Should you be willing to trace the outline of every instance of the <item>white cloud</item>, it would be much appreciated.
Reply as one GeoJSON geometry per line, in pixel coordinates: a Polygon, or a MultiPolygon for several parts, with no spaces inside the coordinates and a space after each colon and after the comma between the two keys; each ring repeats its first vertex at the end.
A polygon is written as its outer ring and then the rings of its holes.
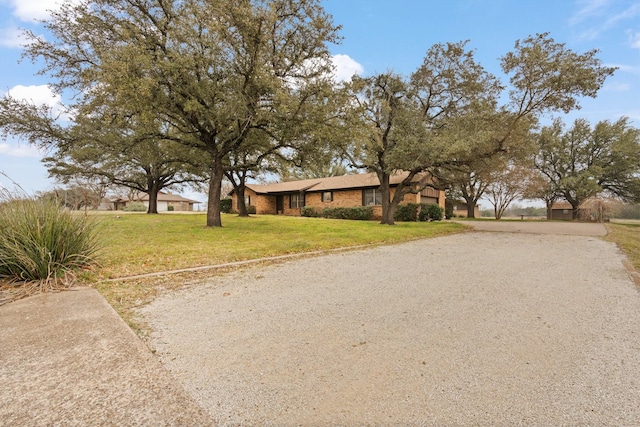
{"type": "Polygon", "coordinates": [[[50,16],[49,10],[57,10],[63,2],[63,0],[9,0],[9,4],[13,9],[13,15],[23,21],[34,21],[46,19],[50,16]]]}
{"type": "Polygon", "coordinates": [[[629,42],[631,47],[636,49],[640,49],[640,32],[627,31],[627,35],[628,33],[629,42]]]}
{"type": "Polygon", "coordinates": [[[626,83],[622,82],[624,83],[618,83],[608,84],[603,87],[602,90],[608,90],[616,92],[624,92],[628,91],[631,87],[630,84],[626,83]]]}
{"type": "Polygon", "coordinates": [[[640,3],[634,0],[617,1],[607,0],[582,0],[575,3],[578,8],[577,12],[569,19],[569,25],[574,26],[581,27],[581,31],[579,38],[583,40],[593,40],[599,37],[602,33],[617,27],[621,23],[625,21],[634,21],[640,14],[640,3]]]}
{"type": "Polygon", "coordinates": [[[62,99],[60,95],[53,92],[48,85],[29,85],[31,86],[16,85],[3,95],[8,95],[19,101],[24,101],[38,106],[45,105],[50,108],[51,112],[54,117],[59,116],[64,120],[68,119],[68,113],[62,103],[62,99]]]}
{"type": "Polygon", "coordinates": [[[609,63],[608,63],[604,66],[611,67],[615,67],[621,72],[636,74],[640,74],[640,67],[623,64],[609,63]]]}
{"type": "Polygon", "coordinates": [[[24,46],[26,44],[26,40],[23,35],[21,30],[15,27],[9,27],[5,28],[0,28],[0,46],[12,48],[16,48],[24,46]]]}
{"type": "Polygon", "coordinates": [[[337,81],[341,82],[350,80],[354,75],[361,75],[364,71],[364,67],[359,63],[347,55],[341,54],[337,54],[332,56],[332,61],[335,68],[334,74],[337,81]]]}
{"type": "Polygon", "coordinates": [[[60,95],[56,94],[50,89],[48,85],[29,85],[31,86],[16,85],[7,92],[12,97],[17,100],[22,100],[38,105],[44,104],[53,107],[60,103],[61,99],[60,95]]]}
{"type": "Polygon", "coordinates": [[[570,25],[575,25],[588,19],[594,17],[600,16],[603,11],[611,4],[610,0],[581,0],[576,2],[577,7],[578,5],[578,10],[570,19],[570,25]]]}
{"type": "Polygon", "coordinates": [[[22,144],[10,144],[3,141],[0,145],[0,155],[4,155],[12,157],[21,157],[42,158],[42,153],[38,148],[34,146],[22,144]]]}

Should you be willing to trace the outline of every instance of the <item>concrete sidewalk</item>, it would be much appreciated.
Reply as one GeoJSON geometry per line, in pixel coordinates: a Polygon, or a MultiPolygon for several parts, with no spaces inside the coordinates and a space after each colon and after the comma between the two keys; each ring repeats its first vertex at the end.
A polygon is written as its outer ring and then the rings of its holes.
{"type": "Polygon", "coordinates": [[[189,425],[207,426],[214,423],[179,385],[96,290],[88,287],[59,293],[43,294],[0,306],[0,425],[41,426],[149,425],[158,426],[189,425]]]}

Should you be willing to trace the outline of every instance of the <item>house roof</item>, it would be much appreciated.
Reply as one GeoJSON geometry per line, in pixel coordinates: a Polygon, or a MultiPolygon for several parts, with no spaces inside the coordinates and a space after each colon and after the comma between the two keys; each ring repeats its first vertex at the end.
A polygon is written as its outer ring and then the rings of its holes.
{"type": "MultiPolygon", "coordinates": [[[[200,202],[182,197],[181,195],[167,193],[160,191],[157,198],[158,202],[181,202],[196,203],[200,203],[200,202]]],[[[140,192],[133,196],[131,200],[138,201],[148,201],[150,196],[146,193],[140,192]]],[[[129,199],[120,197],[113,200],[115,202],[124,202],[129,201],[129,199]]]]}
{"type": "Polygon", "coordinates": [[[323,180],[320,178],[310,179],[277,183],[263,184],[246,184],[246,187],[249,188],[257,193],[275,193],[298,192],[307,190],[319,184],[323,180]]]}
{"type": "Polygon", "coordinates": [[[552,211],[554,209],[563,209],[561,210],[569,209],[573,209],[572,205],[569,202],[565,201],[557,201],[559,202],[554,202],[551,207],[552,211]]]}
{"type": "MultiPolygon", "coordinates": [[[[356,174],[323,178],[319,178],[268,184],[246,184],[246,187],[257,193],[267,194],[286,193],[305,191],[313,192],[339,190],[345,189],[378,187],[380,183],[376,173],[367,173],[365,174],[356,174]]],[[[398,185],[403,179],[407,177],[408,172],[398,172],[391,175],[390,180],[390,185],[398,185]]]]}

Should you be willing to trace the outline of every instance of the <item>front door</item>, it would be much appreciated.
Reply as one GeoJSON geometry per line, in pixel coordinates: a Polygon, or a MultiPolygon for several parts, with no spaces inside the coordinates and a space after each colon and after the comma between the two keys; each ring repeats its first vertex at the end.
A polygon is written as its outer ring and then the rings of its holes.
{"type": "Polygon", "coordinates": [[[281,195],[277,195],[276,198],[276,214],[283,214],[284,211],[283,206],[284,205],[283,200],[283,196],[281,195]]]}

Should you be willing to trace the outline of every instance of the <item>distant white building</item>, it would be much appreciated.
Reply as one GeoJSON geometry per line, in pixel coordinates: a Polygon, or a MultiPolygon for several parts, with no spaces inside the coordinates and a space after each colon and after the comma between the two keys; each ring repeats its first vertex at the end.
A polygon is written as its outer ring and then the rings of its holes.
{"type": "MultiPolygon", "coordinates": [[[[166,193],[161,191],[158,193],[157,206],[158,212],[175,211],[195,211],[194,206],[200,202],[182,197],[181,195],[166,193]]],[[[131,202],[139,202],[144,204],[147,209],[149,206],[149,195],[146,193],[139,193],[130,198],[125,198],[121,197],[112,199],[106,199],[101,205],[101,210],[124,210],[131,202]]]]}

